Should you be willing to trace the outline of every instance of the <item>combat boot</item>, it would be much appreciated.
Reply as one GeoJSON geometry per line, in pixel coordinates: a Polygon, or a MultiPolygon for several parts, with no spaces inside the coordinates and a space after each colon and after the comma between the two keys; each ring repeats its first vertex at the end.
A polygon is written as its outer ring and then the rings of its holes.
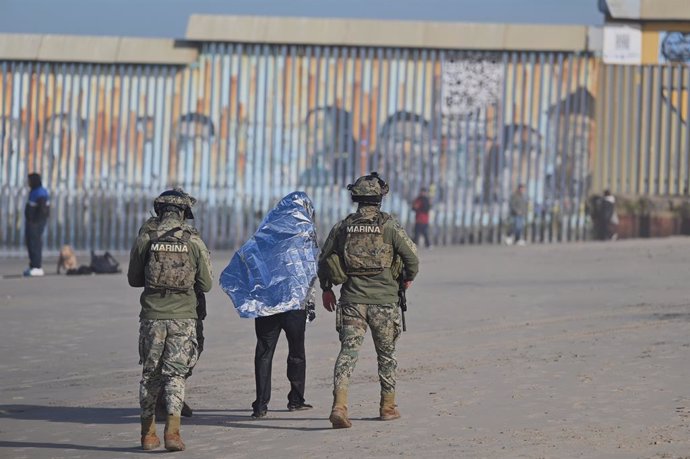
{"type": "Polygon", "coordinates": [[[346,428],[350,428],[352,425],[348,417],[348,411],[347,404],[348,394],[347,390],[341,390],[343,389],[334,391],[334,400],[332,410],[329,419],[334,429],[346,428]]]}
{"type": "Polygon", "coordinates": [[[143,450],[152,450],[158,448],[161,444],[160,440],[156,433],[155,418],[151,417],[152,418],[141,418],[141,445],[143,450]]]}
{"type": "Polygon", "coordinates": [[[165,449],[169,451],[185,451],[185,445],[180,436],[180,426],[181,420],[180,416],[176,416],[169,414],[166,421],[165,431],[164,435],[165,449]]]}
{"type": "Polygon", "coordinates": [[[394,420],[400,418],[401,416],[399,412],[395,403],[395,393],[381,393],[380,410],[380,420],[387,421],[394,420]]]}

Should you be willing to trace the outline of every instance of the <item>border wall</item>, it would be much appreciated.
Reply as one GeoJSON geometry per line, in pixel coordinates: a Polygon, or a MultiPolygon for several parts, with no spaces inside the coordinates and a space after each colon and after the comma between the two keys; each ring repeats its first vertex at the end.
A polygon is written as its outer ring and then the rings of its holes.
{"type": "Polygon", "coordinates": [[[274,202],[288,192],[302,188],[314,198],[321,235],[352,209],[345,186],[361,174],[377,169],[392,186],[383,206],[410,228],[414,220],[409,204],[422,186],[430,188],[433,205],[432,232],[435,244],[499,243],[505,231],[509,194],[524,182],[530,203],[527,236],[533,243],[589,239],[588,196],[607,187],[622,192],[657,194],[681,192],[689,180],[687,105],[688,69],[663,65],[620,68],[603,64],[591,44],[591,29],[574,26],[537,26],[191,16],[185,42],[112,38],[0,35],[0,252],[23,252],[23,207],[27,197],[26,174],[39,171],[52,195],[52,214],[47,234],[48,250],[70,243],[77,249],[126,250],[152,207],[152,199],[168,187],[181,186],[198,198],[197,223],[212,249],[235,248],[250,236],[274,202]]]}

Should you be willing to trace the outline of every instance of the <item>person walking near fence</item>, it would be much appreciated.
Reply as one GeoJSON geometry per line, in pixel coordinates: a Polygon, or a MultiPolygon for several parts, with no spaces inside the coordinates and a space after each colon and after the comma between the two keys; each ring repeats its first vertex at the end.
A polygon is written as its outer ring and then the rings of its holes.
{"type": "Polygon", "coordinates": [[[506,244],[511,245],[514,243],[521,246],[525,245],[524,235],[523,234],[525,227],[528,204],[527,199],[524,193],[525,188],[523,184],[519,184],[515,192],[511,195],[509,203],[510,221],[510,232],[506,239],[506,244]]]}

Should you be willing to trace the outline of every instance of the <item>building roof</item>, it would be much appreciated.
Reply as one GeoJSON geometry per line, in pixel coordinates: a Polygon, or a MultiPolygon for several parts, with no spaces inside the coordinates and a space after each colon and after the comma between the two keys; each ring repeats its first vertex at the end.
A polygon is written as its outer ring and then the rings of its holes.
{"type": "Polygon", "coordinates": [[[612,19],[648,21],[690,21],[690,0],[599,0],[600,8],[608,17],[612,19]]]}
{"type": "Polygon", "coordinates": [[[186,39],[192,41],[317,45],[390,47],[446,49],[503,50],[587,51],[588,26],[466,23],[415,21],[305,18],[251,16],[193,15],[188,22],[186,39]]]}
{"type": "Polygon", "coordinates": [[[128,37],[116,37],[52,35],[16,34],[0,34],[0,59],[11,60],[110,63],[176,64],[182,65],[191,63],[197,59],[198,53],[197,48],[169,39],[147,39],[128,37]]]}

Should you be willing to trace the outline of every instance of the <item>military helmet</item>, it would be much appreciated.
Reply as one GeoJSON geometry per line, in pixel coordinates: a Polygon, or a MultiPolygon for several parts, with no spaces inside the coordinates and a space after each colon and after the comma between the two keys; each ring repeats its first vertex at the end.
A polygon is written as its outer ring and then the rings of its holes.
{"type": "Polygon", "coordinates": [[[382,198],[389,192],[389,185],[379,176],[377,172],[371,172],[369,175],[363,176],[357,179],[354,184],[347,185],[347,189],[351,192],[352,200],[356,202],[381,202],[382,198]]]}
{"type": "Polygon", "coordinates": [[[184,211],[184,217],[187,219],[193,219],[194,217],[191,208],[196,202],[196,199],[184,192],[182,188],[173,188],[175,189],[165,191],[158,196],[154,201],[154,210],[159,216],[161,211],[166,206],[174,206],[184,211]]]}

